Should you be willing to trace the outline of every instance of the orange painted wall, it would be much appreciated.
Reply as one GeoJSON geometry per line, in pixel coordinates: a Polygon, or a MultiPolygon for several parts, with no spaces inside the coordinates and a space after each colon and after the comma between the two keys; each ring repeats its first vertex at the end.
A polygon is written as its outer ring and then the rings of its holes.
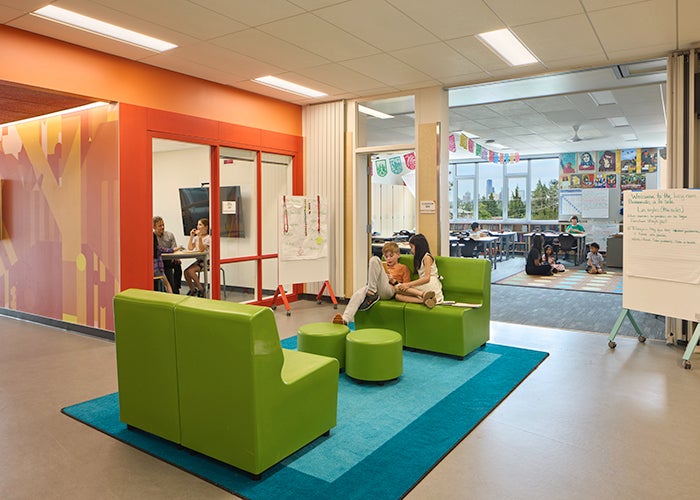
{"type": "MultiPolygon", "coordinates": [[[[106,329],[113,330],[112,299],[115,292],[131,287],[152,288],[152,242],[151,237],[152,193],[151,143],[154,136],[184,141],[261,150],[294,156],[293,193],[302,195],[303,175],[303,149],[301,108],[295,105],[115,57],[0,25],[0,66],[5,80],[119,103],[118,120],[115,110],[109,118],[114,138],[111,148],[97,148],[85,128],[76,136],[71,128],[63,132],[64,139],[73,138],[71,161],[76,162],[76,137],[81,139],[77,151],[91,151],[93,156],[80,178],[81,201],[90,200],[76,209],[76,199],[65,194],[55,203],[47,203],[48,194],[35,195],[44,188],[47,177],[38,174],[31,160],[20,158],[19,167],[11,155],[4,154],[5,164],[0,171],[0,176],[9,180],[3,189],[3,218],[6,225],[5,240],[0,243],[0,277],[5,280],[0,296],[3,306],[24,312],[106,329]],[[52,235],[51,245],[33,245],[39,229],[52,235]],[[65,252],[66,247],[75,248],[75,230],[81,239],[82,252],[65,252]],[[67,228],[75,220],[75,227],[68,231],[57,231],[59,218],[67,228]],[[8,279],[7,269],[19,261],[23,262],[8,279]],[[98,252],[91,251],[96,244],[101,245],[98,252]],[[39,214],[32,220],[30,213],[39,214]]],[[[34,151],[44,143],[41,134],[34,133],[25,145],[34,151]]],[[[212,286],[217,287],[218,274],[213,274],[212,286]]]]}
{"type": "Polygon", "coordinates": [[[176,73],[81,47],[5,26],[0,26],[0,58],[1,78],[8,81],[111,101],[136,105],[194,116],[297,136],[302,135],[301,107],[296,105],[176,73]]]}

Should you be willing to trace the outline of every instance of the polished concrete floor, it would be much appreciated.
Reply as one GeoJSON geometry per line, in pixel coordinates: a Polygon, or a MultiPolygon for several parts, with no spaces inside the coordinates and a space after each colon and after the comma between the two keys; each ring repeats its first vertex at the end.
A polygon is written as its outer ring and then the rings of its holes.
{"type": "MultiPolygon", "coordinates": [[[[681,350],[653,340],[641,345],[633,338],[618,338],[618,349],[610,351],[604,334],[555,330],[493,322],[491,342],[550,352],[545,362],[409,493],[408,499],[694,499],[700,496],[695,474],[700,450],[696,419],[700,412],[700,359],[693,358],[694,370],[680,368],[681,350]]],[[[59,413],[62,407],[117,390],[114,346],[111,342],[0,316],[0,499],[202,499],[233,498],[221,489],[121,443],[59,413]]],[[[292,316],[286,316],[282,307],[275,312],[281,337],[293,335],[298,326],[307,322],[329,320],[335,312],[330,305],[304,301],[292,304],[292,316]]]]}

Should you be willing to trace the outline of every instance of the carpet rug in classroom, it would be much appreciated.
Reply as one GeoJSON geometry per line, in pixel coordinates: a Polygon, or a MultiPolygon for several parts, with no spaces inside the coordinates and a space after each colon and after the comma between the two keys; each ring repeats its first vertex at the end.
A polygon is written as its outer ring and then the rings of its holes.
{"type": "MultiPolygon", "coordinates": [[[[319,438],[262,474],[258,482],[237,469],[147,433],[131,428],[120,422],[118,394],[114,393],[64,408],[63,413],[118,440],[212,483],[225,490],[248,499],[396,499],[405,495],[527,377],[547,357],[548,353],[488,343],[461,360],[427,353],[404,351],[404,373],[397,381],[380,385],[356,383],[341,372],[339,381],[337,424],[328,437],[319,438]]],[[[283,347],[296,348],[296,337],[282,340],[283,347]]]]}
{"type": "Polygon", "coordinates": [[[623,288],[623,276],[620,270],[612,271],[608,270],[605,274],[590,274],[582,269],[568,269],[562,273],[557,273],[551,276],[536,276],[528,275],[523,271],[507,278],[500,280],[496,284],[502,285],[523,286],[533,288],[543,288],[582,291],[617,294],[622,294],[623,288]]]}

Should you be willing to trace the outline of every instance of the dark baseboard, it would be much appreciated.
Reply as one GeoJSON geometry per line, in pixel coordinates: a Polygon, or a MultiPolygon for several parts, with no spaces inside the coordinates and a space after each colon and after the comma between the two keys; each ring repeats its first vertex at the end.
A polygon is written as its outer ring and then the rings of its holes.
{"type": "Polygon", "coordinates": [[[65,330],[86,335],[92,336],[112,341],[114,341],[114,332],[110,331],[78,324],[55,319],[29,313],[4,308],[0,308],[0,315],[6,316],[65,330]]]}

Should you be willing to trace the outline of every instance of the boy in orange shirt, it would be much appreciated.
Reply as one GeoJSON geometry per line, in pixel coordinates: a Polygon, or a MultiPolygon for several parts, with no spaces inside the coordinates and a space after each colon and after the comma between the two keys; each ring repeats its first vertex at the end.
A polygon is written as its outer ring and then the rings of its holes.
{"type": "Polygon", "coordinates": [[[394,242],[386,242],[381,249],[385,262],[374,256],[369,261],[367,285],[354,292],[342,315],[338,312],[333,319],[333,323],[340,324],[348,324],[354,321],[355,313],[359,310],[367,310],[380,299],[388,300],[393,298],[396,293],[396,284],[410,281],[410,272],[407,266],[397,262],[400,254],[399,246],[394,242]]]}

